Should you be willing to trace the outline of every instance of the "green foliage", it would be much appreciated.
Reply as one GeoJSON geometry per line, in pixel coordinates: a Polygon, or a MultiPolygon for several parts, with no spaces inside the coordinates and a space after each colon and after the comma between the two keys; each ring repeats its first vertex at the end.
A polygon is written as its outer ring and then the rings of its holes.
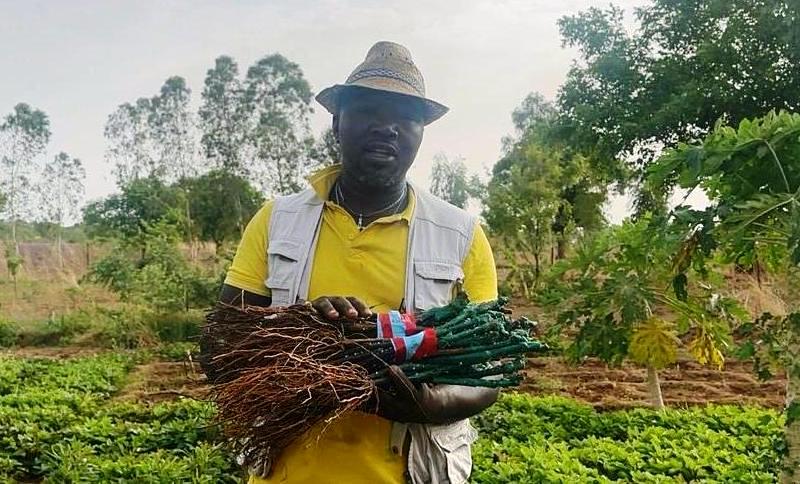
{"type": "Polygon", "coordinates": [[[649,169],[649,183],[660,187],[667,179],[676,179],[681,187],[689,189],[701,188],[713,203],[709,208],[702,212],[689,210],[685,207],[677,207],[687,228],[708,240],[698,247],[696,243],[685,250],[696,257],[708,256],[713,248],[720,247],[729,260],[751,268],[760,260],[778,262],[779,266],[770,268],[774,270],[785,270],[788,265],[800,263],[800,236],[797,228],[800,218],[800,166],[797,162],[800,157],[800,114],[778,113],[772,112],[755,120],[742,120],[737,129],[720,122],[701,144],[680,144],[677,148],[666,153],[649,169]],[[784,251],[785,257],[764,257],[768,247],[784,251]]]}
{"type": "Polygon", "coordinates": [[[176,227],[163,221],[151,225],[147,225],[136,241],[139,251],[139,260],[135,263],[128,244],[124,241],[106,257],[97,261],[87,276],[87,280],[104,285],[117,294],[124,301],[146,305],[160,312],[173,312],[196,307],[206,308],[212,305],[219,287],[219,277],[215,269],[205,270],[188,263],[178,247],[179,235],[176,227]]]}
{"type": "MultiPolygon", "coordinates": [[[[647,216],[607,230],[592,238],[587,238],[577,249],[574,257],[556,264],[547,276],[546,284],[538,296],[540,304],[555,314],[555,323],[548,328],[548,342],[562,338],[566,339],[565,355],[576,364],[591,355],[611,364],[618,364],[628,357],[656,371],[675,361],[678,350],[683,343],[679,336],[688,340],[688,349],[701,364],[723,365],[723,352],[728,343],[729,323],[741,315],[734,304],[709,290],[682,285],[676,298],[670,294],[673,276],[670,258],[682,241],[680,234],[664,218],[647,216]],[[657,316],[668,312],[676,316],[675,323],[667,323],[657,316]]],[[[653,401],[658,406],[662,400],[656,392],[658,382],[649,374],[653,401]]]]}
{"type": "Polygon", "coordinates": [[[245,178],[220,170],[215,170],[198,177],[184,180],[179,185],[189,192],[190,209],[193,220],[201,240],[209,240],[214,242],[219,250],[225,241],[233,240],[240,237],[247,223],[263,203],[263,197],[250,184],[245,178]]]}
{"type": "MultiPolygon", "coordinates": [[[[51,223],[47,222],[32,222],[18,221],[15,228],[18,242],[52,240],[57,236],[58,227],[51,223]]],[[[87,238],[82,224],[77,224],[69,227],[61,227],[63,241],[72,243],[85,242],[87,238]]],[[[7,240],[11,239],[12,235],[12,228],[9,222],[0,221],[0,239],[7,240]]]]}
{"type": "Polygon", "coordinates": [[[633,158],[640,166],[650,164],[661,146],[671,147],[681,140],[694,138],[712,128],[717,119],[723,117],[735,124],[746,118],[761,115],[771,109],[797,109],[800,86],[800,39],[796,29],[800,14],[793,0],[707,0],[653,0],[634,12],[634,29],[624,25],[622,10],[616,7],[595,8],[559,19],[563,45],[580,50],[579,60],[573,64],[560,91],[558,100],[563,136],[593,158],[593,164],[615,172],[621,160],[633,158]]]}
{"type": "Polygon", "coordinates": [[[88,234],[92,237],[119,238],[132,241],[145,232],[147,227],[160,221],[168,221],[177,225],[182,219],[181,211],[175,208],[180,206],[179,201],[180,196],[177,190],[154,177],[137,179],[121,187],[121,193],[113,195],[101,200],[91,203],[84,208],[83,219],[88,234]]]}
{"type": "Polygon", "coordinates": [[[553,241],[552,224],[563,202],[559,197],[560,189],[555,183],[561,176],[561,168],[558,159],[558,154],[539,145],[532,144],[510,154],[504,169],[499,169],[500,163],[495,168],[495,174],[488,186],[488,194],[485,200],[484,216],[493,234],[502,238],[504,247],[508,250],[508,259],[514,266],[521,257],[525,265],[534,271],[528,278],[525,273],[518,271],[517,276],[526,295],[537,282],[541,271],[543,252],[553,241]]]}
{"type": "Polygon", "coordinates": [[[67,220],[78,215],[79,204],[82,200],[84,189],[85,170],[81,161],[76,158],[72,158],[66,153],[62,151],[55,156],[53,160],[47,163],[44,168],[44,178],[47,182],[46,186],[41,186],[40,195],[44,220],[52,224],[60,242],[62,234],[61,228],[67,220]]]}
{"type": "Polygon", "coordinates": [[[504,157],[495,165],[484,201],[485,206],[484,215],[493,234],[501,237],[507,251],[506,258],[512,267],[511,280],[519,280],[524,295],[530,296],[530,288],[538,283],[542,265],[542,252],[549,247],[554,248],[554,258],[559,259],[566,257],[566,248],[578,233],[587,234],[599,229],[606,223],[601,209],[607,193],[608,178],[589,164],[589,159],[561,142],[555,126],[556,109],[536,93],[529,95],[512,115],[517,131],[516,136],[504,138],[504,157]]]}
{"type": "MultiPolygon", "coordinates": [[[[197,342],[179,341],[180,342],[168,343],[161,345],[156,349],[156,353],[160,359],[163,359],[169,361],[185,361],[190,354],[195,359],[199,351],[199,347],[197,342]]],[[[194,327],[199,331],[199,325],[194,327]]]]}
{"type": "MultiPolygon", "coordinates": [[[[659,412],[644,409],[599,413],[587,405],[563,397],[536,397],[515,393],[502,395],[498,403],[473,419],[481,435],[473,450],[473,483],[536,482],[773,482],[779,472],[784,443],[782,429],[785,417],[773,410],[734,406],[711,406],[659,412]]],[[[220,444],[221,438],[212,422],[214,406],[189,399],[153,405],[108,400],[123,382],[135,361],[129,356],[111,354],[63,361],[34,359],[0,358],[0,481],[100,482],[238,482],[242,478],[232,458],[220,444]]]]}
{"type": "Polygon", "coordinates": [[[119,355],[103,355],[65,361],[0,358],[0,480],[25,481],[45,479],[52,482],[239,482],[237,467],[221,446],[214,426],[210,425],[215,409],[208,403],[189,400],[153,405],[108,402],[109,396],[119,388],[133,363],[130,357],[119,355]]]}
{"type": "Polygon", "coordinates": [[[788,372],[790,377],[800,377],[800,367],[797,363],[800,352],[800,313],[792,313],[786,316],[776,316],[766,313],[751,322],[742,325],[736,330],[742,341],[738,356],[742,358],[752,358],[754,362],[754,370],[761,379],[771,379],[779,369],[784,369],[788,372]]]}
{"type": "Polygon", "coordinates": [[[202,94],[202,104],[198,112],[202,132],[201,143],[207,157],[217,168],[232,174],[242,174],[244,169],[244,162],[242,154],[246,135],[246,114],[243,109],[243,93],[236,61],[228,56],[220,56],[215,61],[215,66],[207,71],[202,94]]]}
{"type": "Polygon", "coordinates": [[[97,324],[94,319],[95,311],[80,310],[73,312],[58,316],[54,315],[44,321],[34,325],[31,327],[19,332],[18,336],[19,344],[25,346],[52,346],[69,344],[73,342],[75,338],[84,333],[97,324]]]}
{"type": "Polygon", "coordinates": [[[307,155],[313,150],[314,141],[309,128],[312,92],[300,66],[279,54],[271,54],[260,59],[248,69],[243,84],[243,103],[247,118],[246,140],[251,151],[252,164],[248,174],[250,179],[257,180],[264,192],[271,195],[286,194],[296,192],[302,188],[303,177],[317,162],[307,155]]]}
{"type": "Polygon", "coordinates": [[[0,347],[14,345],[31,346],[84,345],[95,347],[121,349],[156,348],[163,344],[193,341],[200,335],[200,328],[203,323],[203,312],[197,310],[174,312],[161,312],[140,305],[126,304],[114,308],[98,307],[87,307],[20,328],[13,323],[0,320],[0,347]]]}
{"type": "Polygon", "coordinates": [[[430,189],[431,193],[456,206],[461,208],[465,208],[469,199],[480,192],[480,181],[468,178],[467,168],[462,158],[448,159],[444,153],[440,153],[434,157],[432,169],[430,177],[431,185],[430,189]]]}
{"type": "Polygon", "coordinates": [[[13,346],[17,341],[19,330],[18,326],[12,321],[8,320],[4,318],[0,318],[0,348],[13,346]]]}
{"type": "MultiPolygon", "coordinates": [[[[660,158],[649,170],[648,182],[657,187],[665,185],[668,180],[676,180],[682,187],[691,189],[702,188],[712,203],[705,211],[692,211],[683,206],[676,209],[676,219],[682,223],[685,236],[677,258],[682,263],[675,268],[681,273],[691,264],[700,265],[716,251],[741,267],[753,269],[758,276],[765,265],[776,275],[786,275],[786,281],[791,293],[794,285],[792,278],[800,263],[800,135],[800,114],[772,111],[762,118],[741,120],[735,129],[720,120],[701,144],[680,144],[660,158]]],[[[800,367],[798,349],[800,345],[800,315],[797,311],[796,298],[791,297],[786,300],[796,312],[776,317],[767,313],[738,329],[745,339],[741,355],[754,358],[756,373],[762,377],[770,377],[776,368],[784,368],[788,377],[787,398],[788,410],[793,410],[800,382],[800,367]]],[[[704,328],[690,348],[700,359],[713,360],[722,357],[712,349],[715,335],[704,328]]],[[[800,460],[795,424],[787,428],[788,449],[785,467],[794,470],[800,460]]],[[[787,482],[795,479],[787,475],[782,479],[787,482]]]]}
{"type": "Polygon", "coordinates": [[[781,414],[771,410],[732,406],[713,406],[658,412],[643,409],[598,413],[585,405],[560,397],[537,398],[521,394],[506,394],[492,407],[475,418],[481,437],[474,447],[473,483],[535,482],[773,482],[778,474],[783,442],[781,414]]]}
{"type": "Polygon", "coordinates": [[[122,104],[109,116],[104,129],[104,134],[109,143],[105,158],[114,163],[117,182],[120,187],[148,178],[168,182],[195,175],[199,169],[200,158],[196,156],[196,142],[192,128],[192,114],[190,110],[191,90],[181,76],[173,76],[165,80],[156,96],[139,98],[135,102],[122,104]]]}
{"type": "Polygon", "coordinates": [[[9,273],[14,278],[16,278],[18,272],[25,260],[19,255],[14,247],[10,246],[5,248],[5,257],[6,261],[7,269],[9,273]]]}
{"type": "Polygon", "coordinates": [[[540,296],[541,303],[557,312],[557,322],[549,331],[554,334],[561,334],[577,329],[577,334],[566,351],[572,360],[579,361],[586,356],[597,356],[610,363],[619,363],[627,356],[632,335],[652,316],[662,294],[663,281],[669,280],[669,267],[664,263],[669,242],[659,224],[660,220],[643,219],[636,222],[625,222],[621,227],[611,228],[591,239],[587,239],[578,249],[575,257],[557,264],[548,276],[548,283],[540,296]]]}
{"type": "Polygon", "coordinates": [[[5,116],[0,123],[0,190],[3,194],[3,212],[12,227],[12,239],[16,244],[16,224],[22,218],[35,212],[32,195],[35,179],[35,158],[44,152],[51,136],[49,118],[43,111],[33,108],[25,103],[19,103],[14,107],[13,112],[5,116]]]}

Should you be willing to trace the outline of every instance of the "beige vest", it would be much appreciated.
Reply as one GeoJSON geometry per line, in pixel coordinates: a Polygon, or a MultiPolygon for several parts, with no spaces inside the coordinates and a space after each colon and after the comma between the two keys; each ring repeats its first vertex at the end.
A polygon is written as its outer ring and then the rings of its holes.
{"type": "MultiPolygon", "coordinates": [[[[404,310],[418,311],[446,305],[453,297],[455,283],[464,277],[462,266],[470,248],[477,218],[411,184],[417,202],[410,221],[405,285],[404,310]]],[[[277,198],[272,211],[267,252],[269,273],[264,285],[271,290],[272,305],[281,306],[307,299],[311,272],[324,203],[311,188],[299,193],[277,198]]],[[[413,484],[466,483],[471,473],[471,445],[478,436],[467,419],[448,425],[427,425],[394,423],[390,445],[393,453],[401,453],[407,433],[411,438],[407,466],[408,476],[413,484]]]]}

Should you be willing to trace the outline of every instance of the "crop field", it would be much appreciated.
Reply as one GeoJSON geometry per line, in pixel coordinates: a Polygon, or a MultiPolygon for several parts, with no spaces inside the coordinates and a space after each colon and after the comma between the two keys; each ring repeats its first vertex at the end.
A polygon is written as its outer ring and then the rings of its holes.
{"type": "Polygon", "coordinates": [[[209,404],[189,399],[176,400],[152,405],[114,399],[141,355],[108,353],[101,355],[60,359],[24,358],[3,356],[0,360],[0,478],[7,482],[37,482],[43,479],[52,482],[237,482],[238,470],[215,440],[216,435],[210,423],[214,410],[209,404]]]}
{"type": "MultiPolygon", "coordinates": [[[[176,361],[190,345],[177,344],[154,351],[99,352],[84,348],[42,348],[9,352],[0,357],[0,482],[240,482],[243,474],[225,448],[213,423],[214,405],[201,400],[206,387],[188,362],[176,361]]],[[[784,418],[779,411],[763,407],[713,404],[660,412],[641,408],[601,412],[572,398],[509,392],[499,403],[473,421],[481,435],[475,446],[473,482],[488,483],[523,482],[774,482],[779,469],[784,418]]]]}

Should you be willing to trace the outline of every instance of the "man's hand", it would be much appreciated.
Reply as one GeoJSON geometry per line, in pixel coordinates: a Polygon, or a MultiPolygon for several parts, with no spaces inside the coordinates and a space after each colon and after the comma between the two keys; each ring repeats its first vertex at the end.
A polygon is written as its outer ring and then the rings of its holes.
{"type": "Polygon", "coordinates": [[[330,319],[337,319],[343,317],[351,319],[364,318],[371,316],[372,312],[363,301],[355,297],[327,296],[323,296],[312,301],[312,307],[324,317],[330,319]]]}
{"type": "Polygon", "coordinates": [[[499,393],[497,389],[449,385],[435,385],[423,384],[416,387],[398,366],[389,366],[389,375],[394,387],[390,390],[379,390],[377,414],[385,419],[407,423],[446,424],[474,416],[495,403],[499,393]]]}

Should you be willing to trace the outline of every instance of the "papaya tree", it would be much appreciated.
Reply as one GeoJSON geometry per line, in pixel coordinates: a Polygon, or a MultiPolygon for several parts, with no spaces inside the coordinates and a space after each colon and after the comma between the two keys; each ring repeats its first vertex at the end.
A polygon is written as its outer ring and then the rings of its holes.
{"type": "Polygon", "coordinates": [[[709,305],[710,294],[701,288],[676,296],[670,282],[672,275],[670,263],[671,248],[678,243],[665,218],[646,216],[634,221],[627,221],[584,240],[571,258],[559,262],[550,271],[545,288],[539,295],[539,302],[554,313],[556,321],[548,330],[551,338],[567,340],[565,352],[568,359],[577,363],[588,357],[598,357],[612,366],[629,359],[647,368],[647,382],[652,405],[660,410],[664,408],[658,371],[676,361],[678,350],[684,339],[689,341],[688,349],[700,363],[723,366],[722,350],[727,343],[727,320],[733,316],[725,304],[709,305]]]}
{"type": "Polygon", "coordinates": [[[687,278],[681,269],[699,265],[713,255],[719,255],[743,268],[758,271],[765,268],[776,275],[783,288],[788,306],[787,314],[779,315],[766,314],[738,329],[745,338],[743,356],[754,356],[759,376],[770,377],[769,368],[782,368],[787,373],[786,426],[787,451],[782,480],[786,482],[798,482],[794,472],[800,464],[800,331],[800,302],[797,279],[800,268],[800,114],[770,112],[763,117],[751,120],[745,119],[735,128],[720,121],[702,142],[680,145],[660,158],[649,171],[649,183],[655,187],[674,181],[687,190],[702,189],[711,201],[711,206],[702,211],[679,207],[675,216],[687,220],[684,241],[675,260],[684,261],[677,265],[676,287],[684,286],[687,278]]]}

